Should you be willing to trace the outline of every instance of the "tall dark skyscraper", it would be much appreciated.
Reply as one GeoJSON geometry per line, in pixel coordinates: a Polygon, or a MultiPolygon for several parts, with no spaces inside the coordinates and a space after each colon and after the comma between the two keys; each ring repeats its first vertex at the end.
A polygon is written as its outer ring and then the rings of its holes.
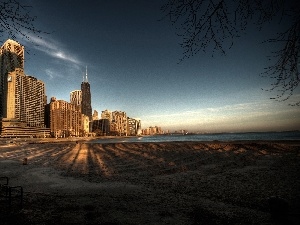
{"type": "Polygon", "coordinates": [[[87,72],[87,67],[86,69],[86,74],[84,78],[82,83],[81,83],[82,101],[81,107],[82,111],[82,113],[89,117],[89,120],[92,121],[92,115],[91,98],[90,85],[88,81],[87,72]]]}

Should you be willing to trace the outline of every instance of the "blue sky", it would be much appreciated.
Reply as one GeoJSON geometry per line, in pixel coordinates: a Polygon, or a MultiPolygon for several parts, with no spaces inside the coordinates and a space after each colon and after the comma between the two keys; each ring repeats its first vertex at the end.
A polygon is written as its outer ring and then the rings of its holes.
{"type": "MultiPolygon", "coordinates": [[[[179,46],[181,39],[176,35],[176,31],[167,20],[159,21],[163,15],[160,8],[164,1],[133,1],[61,1],[55,0],[49,1],[25,0],[27,4],[32,6],[30,11],[37,17],[35,26],[50,33],[42,35],[42,40],[31,35],[32,44],[23,39],[18,40],[29,52],[25,57],[25,73],[36,77],[46,83],[46,93],[49,101],[51,96],[69,101],[69,92],[79,89],[87,65],[92,97],[92,109],[101,113],[104,109],[125,111],[128,116],[141,119],[143,128],[151,126],[160,126],[164,130],[172,130],[185,129],[189,131],[212,132],[269,131],[294,130],[300,128],[300,107],[290,107],[287,102],[279,102],[269,99],[278,93],[261,90],[270,88],[271,80],[258,76],[269,63],[267,57],[272,50],[272,45],[261,43],[278,31],[273,28],[285,25],[268,26],[260,33],[252,26],[236,41],[225,57],[217,53],[212,57],[212,52],[201,53],[180,63],[183,51],[179,46]]],[[[300,100],[299,89],[290,101],[300,100]]]]}

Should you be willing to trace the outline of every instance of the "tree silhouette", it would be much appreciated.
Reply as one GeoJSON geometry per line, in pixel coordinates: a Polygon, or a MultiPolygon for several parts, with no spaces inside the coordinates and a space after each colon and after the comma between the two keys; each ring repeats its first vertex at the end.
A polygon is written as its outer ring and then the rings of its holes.
{"type": "Polygon", "coordinates": [[[34,35],[40,37],[39,35],[42,33],[47,33],[38,29],[34,26],[34,22],[36,18],[30,14],[30,10],[31,6],[23,5],[19,1],[15,0],[1,0],[0,5],[0,39],[3,43],[7,38],[16,39],[26,39],[30,42],[30,35],[34,35]]]}
{"type": "MultiPolygon", "coordinates": [[[[275,63],[265,68],[261,75],[272,78],[274,80],[269,91],[278,91],[279,94],[273,99],[280,101],[284,101],[290,98],[299,86],[300,79],[299,72],[300,36],[300,6],[299,1],[286,0],[168,0],[161,8],[166,18],[176,27],[177,33],[182,39],[181,46],[184,50],[183,56],[181,60],[191,57],[201,51],[206,52],[211,50],[214,55],[216,51],[225,55],[227,50],[231,48],[236,38],[240,37],[251,23],[256,25],[259,30],[263,29],[263,25],[279,18],[281,22],[287,20],[291,22],[285,30],[279,32],[275,38],[270,38],[265,42],[277,42],[282,45],[282,48],[272,52],[270,58],[275,59],[275,63]]],[[[300,106],[300,101],[290,104],[300,106]]]]}

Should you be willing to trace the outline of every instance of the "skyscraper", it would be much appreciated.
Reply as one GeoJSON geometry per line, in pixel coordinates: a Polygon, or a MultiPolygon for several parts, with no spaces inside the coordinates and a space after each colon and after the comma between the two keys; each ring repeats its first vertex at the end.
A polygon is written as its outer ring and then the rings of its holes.
{"type": "Polygon", "coordinates": [[[28,126],[33,127],[44,127],[45,125],[44,117],[46,101],[45,103],[45,83],[31,76],[25,75],[23,69],[16,69],[12,72],[8,72],[7,85],[7,90],[6,94],[7,98],[3,113],[4,118],[16,119],[23,122],[26,122],[28,126]]]}
{"type": "Polygon", "coordinates": [[[87,116],[88,116],[90,121],[92,121],[92,115],[91,98],[90,85],[88,81],[87,71],[87,67],[86,69],[86,73],[82,83],[81,84],[82,100],[81,105],[82,113],[87,116]]]}
{"type": "Polygon", "coordinates": [[[13,72],[17,68],[24,70],[24,47],[17,42],[9,39],[1,46],[0,53],[0,118],[2,117],[6,117],[7,108],[7,91],[9,79],[8,74],[9,72],[13,72]]]}
{"type": "Polygon", "coordinates": [[[0,117],[5,118],[18,120],[26,123],[30,127],[44,127],[45,98],[46,100],[45,91],[45,83],[33,77],[25,75],[24,70],[24,47],[15,41],[11,40],[7,40],[1,48],[0,55],[1,68],[0,69],[0,117]]]}
{"type": "Polygon", "coordinates": [[[52,136],[58,137],[81,136],[82,134],[82,116],[80,108],[81,107],[63,100],[58,100],[54,97],[52,97],[50,103],[50,124],[51,132],[52,136]]]}

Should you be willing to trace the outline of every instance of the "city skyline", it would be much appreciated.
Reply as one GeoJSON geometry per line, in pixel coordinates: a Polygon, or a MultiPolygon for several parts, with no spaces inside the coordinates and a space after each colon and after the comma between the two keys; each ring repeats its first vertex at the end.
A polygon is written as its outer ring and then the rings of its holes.
{"type": "MultiPolygon", "coordinates": [[[[269,99],[276,96],[277,92],[267,92],[261,89],[269,89],[272,81],[258,76],[269,63],[267,57],[272,46],[260,43],[277,31],[268,28],[260,32],[256,32],[254,27],[250,27],[242,37],[237,40],[226,56],[214,55],[201,53],[178,64],[183,52],[179,46],[180,40],[172,26],[165,21],[158,21],[163,16],[160,10],[162,1],[120,3],[116,1],[104,2],[98,5],[93,0],[84,5],[81,1],[72,1],[72,7],[68,7],[68,3],[56,1],[42,2],[28,0],[24,2],[32,6],[31,13],[37,16],[36,26],[50,33],[42,35],[42,40],[32,35],[30,43],[22,39],[17,40],[30,52],[25,57],[25,72],[44,81],[46,85],[46,93],[49,100],[53,95],[59,99],[68,100],[70,92],[78,89],[88,65],[93,110],[102,111],[106,109],[124,111],[133,118],[140,118],[143,124],[143,128],[151,126],[159,126],[163,129],[174,130],[184,129],[189,131],[212,132],[276,131],[299,129],[300,125],[299,115],[300,111],[299,107],[290,107],[287,102],[279,102],[269,99]]],[[[299,99],[300,94],[297,90],[292,97],[291,102],[299,99]]]]}
{"type": "Polygon", "coordinates": [[[104,135],[127,136],[138,135],[142,133],[141,126],[141,121],[126,116],[126,112],[116,111],[112,112],[106,111],[102,111],[100,121],[97,110],[92,115],[90,85],[88,81],[87,66],[86,73],[81,84],[81,90],[77,90],[70,92],[70,102],[63,100],[58,100],[53,96],[48,104],[45,93],[45,86],[44,82],[32,76],[29,76],[24,73],[24,63],[25,59],[24,55],[25,47],[13,40],[9,39],[1,46],[0,52],[1,70],[0,76],[1,98],[0,110],[1,124],[0,129],[1,137],[55,137],[70,137],[104,135]]]}

